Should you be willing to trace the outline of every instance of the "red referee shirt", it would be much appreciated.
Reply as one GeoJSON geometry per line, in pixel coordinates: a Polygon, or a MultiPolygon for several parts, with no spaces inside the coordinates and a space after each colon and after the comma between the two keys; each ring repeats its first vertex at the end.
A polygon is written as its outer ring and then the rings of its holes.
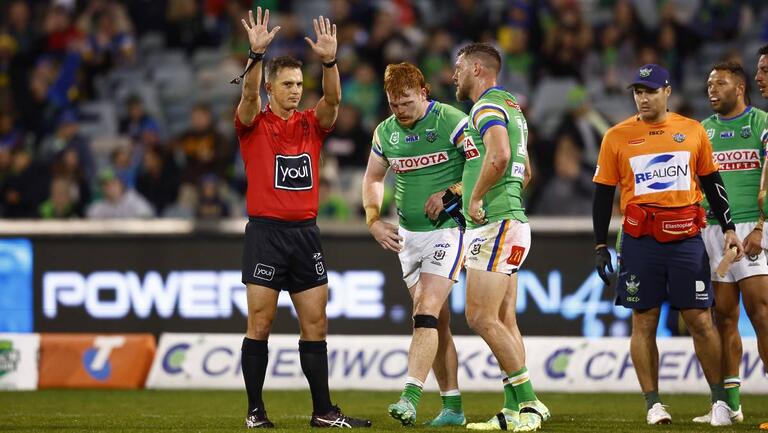
{"type": "Polygon", "coordinates": [[[314,109],[303,111],[295,111],[289,119],[285,120],[273,113],[268,104],[264,110],[257,114],[251,126],[243,125],[236,112],[235,125],[247,178],[247,189],[246,200],[248,216],[265,217],[289,221],[297,221],[316,218],[318,206],[319,164],[321,142],[330,131],[322,128],[319,124],[314,109]]]}

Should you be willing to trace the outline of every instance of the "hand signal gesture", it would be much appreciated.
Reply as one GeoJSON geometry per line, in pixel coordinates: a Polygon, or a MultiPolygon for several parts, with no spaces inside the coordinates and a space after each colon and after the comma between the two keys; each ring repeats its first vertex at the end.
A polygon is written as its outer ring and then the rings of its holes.
{"type": "Polygon", "coordinates": [[[321,16],[317,19],[313,19],[313,26],[318,40],[314,43],[309,37],[305,37],[305,39],[312,49],[320,58],[322,62],[327,63],[333,61],[336,56],[337,45],[336,30],[336,24],[331,25],[330,20],[321,16]]]}
{"type": "Polygon", "coordinates": [[[271,31],[267,31],[267,27],[269,19],[269,10],[265,9],[264,14],[262,19],[262,11],[261,7],[257,7],[257,14],[255,22],[254,20],[253,11],[249,10],[248,23],[244,18],[241,21],[248,35],[251,50],[256,53],[263,53],[281,27],[276,25],[271,31]]]}

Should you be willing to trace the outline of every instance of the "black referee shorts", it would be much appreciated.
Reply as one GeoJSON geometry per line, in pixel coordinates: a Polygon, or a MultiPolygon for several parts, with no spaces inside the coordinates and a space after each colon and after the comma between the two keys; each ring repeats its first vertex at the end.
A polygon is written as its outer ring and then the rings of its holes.
{"type": "Polygon", "coordinates": [[[242,264],[242,282],[269,287],[278,291],[285,290],[291,293],[297,293],[327,283],[327,274],[319,234],[319,230],[314,219],[294,222],[257,217],[250,217],[246,228],[242,264]]]}

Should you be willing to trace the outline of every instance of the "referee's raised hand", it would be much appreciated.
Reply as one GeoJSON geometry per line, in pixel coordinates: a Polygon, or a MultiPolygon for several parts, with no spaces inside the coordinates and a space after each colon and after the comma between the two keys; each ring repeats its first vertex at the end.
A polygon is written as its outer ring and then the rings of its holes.
{"type": "Polygon", "coordinates": [[[262,17],[262,7],[257,7],[256,18],[254,22],[253,11],[249,10],[248,21],[242,19],[241,21],[248,35],[251,50],[255,53],[264,53],[271,42],[281,27],[276,25],[271,31],[268,31],[269,14],[269,10],[265,9],[262,17]]]}
{"type": "Polygon", "coordinates": [[[312,41],[309,37],[305,37],[306,42],[309,44],[314,53],[318,55],[323,63],[327,63],[332,61],[336,58],[337,44],[337,40],[336,36],[337,32],[336,25],[331,23],[329,19],[321,16],[313,20],[313,25],[316,35],[316,41],[312,41]]]}

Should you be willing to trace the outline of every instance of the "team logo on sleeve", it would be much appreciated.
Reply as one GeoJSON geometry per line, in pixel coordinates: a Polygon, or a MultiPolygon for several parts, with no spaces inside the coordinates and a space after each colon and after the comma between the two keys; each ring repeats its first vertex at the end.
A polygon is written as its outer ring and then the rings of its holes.
{"type": "Polygon", "coordinates": [[[306,153],[299,155],[275,155],[275,180],[274,187],[277,189],[292,190],[310,190],[313,186],[311,156],[306,153]]]}
{"type": "Polygon", "coordinates": [[[751,128],[748,124],[747,126],[743,126],[740,131],[740,136],[745,139],[749,138],[752,134],[751,128]]]}
{"type": "Polygon", "coordinates": [[[630,163],[634,176],[634,194],[637,196],[652,193],[677,190],[686,191],[691,189],[690,151],[678,151],[669,153],[640,155],[630,158],[630,163]]]}

